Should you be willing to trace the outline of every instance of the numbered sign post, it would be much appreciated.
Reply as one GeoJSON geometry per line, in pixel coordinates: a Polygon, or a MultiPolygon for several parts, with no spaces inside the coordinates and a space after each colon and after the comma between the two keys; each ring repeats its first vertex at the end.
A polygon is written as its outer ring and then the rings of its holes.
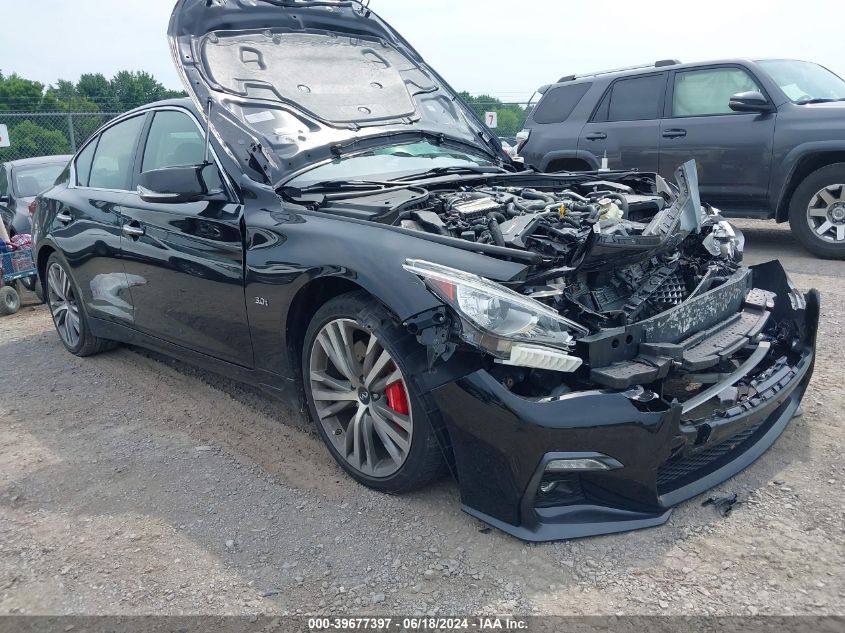
{"type": "Polygon", "coordinates": [[[10,142],[7,125],[3,124],[0,124],[0,147],[10,147],[10,142]]]}
{"type": "Polygon", "coordinates": [[[498,112],[485,112],[485,120],[488,127],[492,129],[496,129],[498,122],[498,112]]]}

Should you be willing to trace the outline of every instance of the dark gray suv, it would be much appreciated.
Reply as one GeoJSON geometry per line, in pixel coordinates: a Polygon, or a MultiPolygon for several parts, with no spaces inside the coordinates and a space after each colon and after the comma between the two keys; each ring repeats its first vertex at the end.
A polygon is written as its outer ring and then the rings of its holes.
{"type": "Polygon", "coordinates": [[[579,76],[571,75],[539,90],[543,96],[531,114],[520,137],[519,153],[527,165],[542,171],[573,171],[601,169],[635,169],[670,176],[679,164],[691,158],[697,162],[702,198],[730,217],[769,219],[790,223],[794,234],[808,250],[821,257],[845,259],[845,81],[819,64],[793,60],[736,60],[689,64],[666,60],[646,66],[579,76]]]}

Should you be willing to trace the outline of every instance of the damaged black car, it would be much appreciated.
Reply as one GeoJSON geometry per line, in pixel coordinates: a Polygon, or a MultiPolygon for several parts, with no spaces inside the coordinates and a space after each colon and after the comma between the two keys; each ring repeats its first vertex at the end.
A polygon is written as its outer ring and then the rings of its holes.
{"type": "Polygon", "coordinates": [[[658,526],[674,507],[747,467],[775,441],[795,414],[812,374],[819,309],[818,292],[799,293],[777,262],[751,267],[742,265],[743,236],[699,198],[694,164],[679,166],[675,184],[643,172],[555,173],[519,172],[502,151],[499,141],[403,38],[360,2],[323,0],[178,1],[168,30],[173,54],[192,99],[153,104],[113,119],[82,147],[56,185],[38,198],[34,224],[38,270],[60,339],[70,352],[84,357],[124,343],[152,348],[252,384],[306,409],[334,459],[356,480],[377,490],[401,494],[452,471],[466,512],[519,538],[535,542],[658,526]]]}

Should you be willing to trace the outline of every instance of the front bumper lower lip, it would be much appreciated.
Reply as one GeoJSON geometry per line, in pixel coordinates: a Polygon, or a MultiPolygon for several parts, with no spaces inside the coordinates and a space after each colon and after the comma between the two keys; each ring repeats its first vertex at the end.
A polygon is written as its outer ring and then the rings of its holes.
{"type": "Polygon", "coordinates": [[[550,402],[534,403],[510,393],[483,370],[432,391],[448,428],[461,492],[462,507],[467,513],[496,528],[527,541],[551,541],[633,530],[660,525],[668,520],[673,506],[700,494],[739,473],[757,459],[777,440],[797,411],[812,375],[819,310],[819,294],[815,291],[807,293],[800,356],[776,387],[756,404],[713,424],[710,438],[694,447],[694,436],[688,435],[681,404],[635,402],[622,392],[598,391],[574,393],[550,402]],[[623,467],[602,471],[584,472],[579,475],[585,491],[582,501],[548,507],[535,503],[548,462],[583,454],[603,455],[615,459],[623,467]],[[687,442],[687,458],[674,462],[679,436],[687,442]],[[667,472],[662,470],[668,462],[673,464],[670,483],[666,483],[667,472]],[[562,446],[572,452],[556,453],[562,446]]]}

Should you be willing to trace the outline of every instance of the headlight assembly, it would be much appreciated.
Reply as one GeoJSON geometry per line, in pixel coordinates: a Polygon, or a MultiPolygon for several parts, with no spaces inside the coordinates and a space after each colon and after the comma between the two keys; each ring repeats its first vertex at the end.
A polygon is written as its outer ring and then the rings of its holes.
{"type": "Polygon", "coordinates": [[[581,360],[566,354],[574,348],[574,337],[589,333],[582,326],[560,316],[556,311],[533,299],[521,295],[499,284],[473,274],[422,260],[407,260],[404,266],[405,270],[419,276],[433,293],[455,310],[463,323],[462,338],[468,343],[484,350],[506,363],[563,371],[573,371],[581,365],[581,360]]]}

